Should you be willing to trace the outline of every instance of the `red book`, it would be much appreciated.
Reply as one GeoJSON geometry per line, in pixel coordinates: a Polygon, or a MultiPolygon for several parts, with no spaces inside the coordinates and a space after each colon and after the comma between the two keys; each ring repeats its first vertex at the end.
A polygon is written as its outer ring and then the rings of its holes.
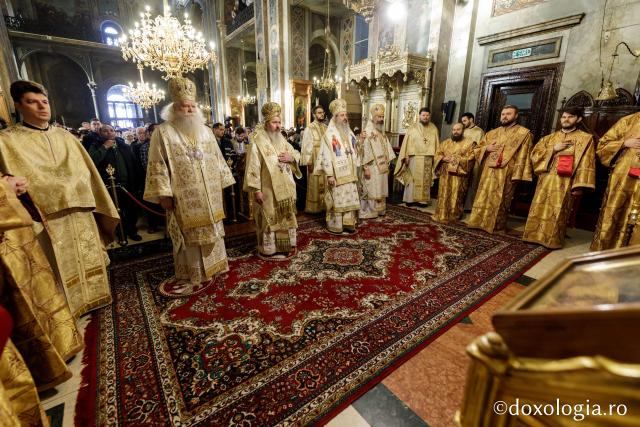
{"type": "Polygon", "coordinates": [[[628,174],[630,176],[635,178],[639,178],[640,176],[640,167],[630,167],[628,174]]]}
{"type": "Polygon", "coordinates": [[[560,176],[566,176],[570,177],[573,173],[573,169],[574,155],[559,155],[557,167],[557,174],[560,176]]]}

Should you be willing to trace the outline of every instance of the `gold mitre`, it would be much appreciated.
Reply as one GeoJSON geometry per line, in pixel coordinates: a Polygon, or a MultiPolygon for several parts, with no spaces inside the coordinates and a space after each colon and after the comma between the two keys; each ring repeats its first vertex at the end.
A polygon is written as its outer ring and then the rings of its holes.
{"type": "Polygon", "coordinates": [[[340,98],[337,98],[330,103],[329,108],[333,116],[337,115],[341,112],[347,112],[347,104],[345,100],[340,98]]]}
{"type": "Polygon", "coordinates": [[[183,77],[180,77],[169,80],[169,94],[171,99],[173,103],[184,101],[196,101],[196,88],[194,83],[190,80],[183,77]]]}
{"type": "Polygon", "coordinates": [[[281,117],[281,108],[279,104],[274,102],[268,102],[263,105],[261,110],[265,123],[281,117]]]}
{"type": "Polygon", "coordinates": [[[384,104],[376,103],[377,104],[373,104],[370,108],[370,114],[373,119],[373,116],[377,114],[382,114],[384,115],[385,110],[385,106],[384,104]]]}

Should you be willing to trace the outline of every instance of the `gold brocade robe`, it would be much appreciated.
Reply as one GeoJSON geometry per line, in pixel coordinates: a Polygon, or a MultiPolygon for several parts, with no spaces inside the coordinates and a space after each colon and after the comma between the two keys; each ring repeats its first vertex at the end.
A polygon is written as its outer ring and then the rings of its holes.
{"type": "Polygon", "coordinates": [[[49,422],[41,405],[38,393],[33,379],[21,355],[9,339],[0,357],[0,426],[40,426],[49,427],[49,422]]]}
{"type": "Polygon", "coordinates": [[[558,131],[541,139],[534,147],[531,153],[531,159],[535,173],[538,177],[538,182],[525,227],[523,240],[538,243],[548,248],[554,249],[561,248],[564,244],[567,221],[573,205],[572,189],[585,188],[595,189],[595,145],[591,134],[578,130],[567,133],[558,131]],[[557,173],[559,155],[573,155],[573,161],[572,176],[562,176],[557,173]],[[571,147],[559,152],[554,152],[554,144],[565,142],[571,143],[571,147]]]}
{"type": "MultiPolygon", "coordinates": [[[[629,215],[634,206],[640,208],[640,179],[628,175],[631,166],[640,167],[640,149],[633,149],[624,147],[624,141],[633,137],[640,137],[640,112],[622,118],[598,141],[597,154],[601,162],[605,166],[613,169],[611,173],[590,250],[602,250],[620,247],[624,246],[625,234],[628,227],[629,215]]],[[[629,245],[640,244],[640,227],[635,225],[629,238],[629,245]]]]}
{"type": "Polygon", "coordinates": [[[481,164],[481,176],[471,214],[468,223],[469,227],[482,229],[490,233],[505,229],[508,210],[510,206],[515,190],[518,181],[532,181],[532,168],[529,157],[532,146],[532,133],[526,128],[517,124],[507,128],[500,127],[487,133],[483,139],[474,150],[476,161],[481,164]],[[486,145],[494,144],[503,147],[502,163],[497,167],[492,163],[489,154],[486,150],[486,145]]]}
{"type": "Polygon", "coordinates": [[[463,138],[460,142],[455,142],[450,139],[443,141],[440,145],[435,157],[435,168],[439,181],[438,196],[436,208],[433,218],[434,220],[445,223],[452,222],[459,220],[463,212],[463,206],[465,194],[468,184],[468,176],[473,167],[475,158],[473,149],[475,145],[475,141],[469,138],[463,138]],[[454,158],[452,162],[448,163],[441,161],[445,157],[449,157],[454,158]]]}
{"type": "Polygon", "coordinates": [[[326,176],[322,174],[315,174],[314,170],[319,158],[323,134],[326,132],[327,126],[323,123],[314,121],[305,129],[302,141],[300,164],[307,166],[307,189],[305,207],[305,212],[310,213],[318,213],[325,210],[324,199],[324,194],[326,190],[326,176]]]}
{"type": "Polygon", "coordinates": [[[257,203],[253,203],[253,214],[255,222],[259,246],[263,246],[262,240],[264,233],[275,233],[277,252],[289,252],[289,230],[297,228],[296,211],[296,187],[294,176],[298,178],[302,177],[298,164],[301,155],[278,133],[276,142],[272,141],[265,130],[261,128],[256,131],[252,138],[252,143],[249,147],[245,170],[244,191],[250,193],[250,197],[254,197],[255,192],[262,192],[265,200],[261,206],[257,203]],[[295,159],[289,163],[282,163],[278,161],[278,154],[288,152],[295,159]]]}
{"type": "Polygon", "coordinates": [[[109,262],[104,245],[113,240],[114,232],[119,219],[116,209],[90,157],[78,140],[65,130],[53,126],[45,131],[35,130],[19,124],[0,133],[0,170],[13,175],[26,177],[29,183],[29,193],[41,215],[48,239],[43,239],[44,235],[39,236],[44,250],[49,256],[63,286],[71,312],[76,318],[91,310],[111,303],[111,297],[106,268],[109,262]]]}
{"type": "MultiPolygon", "coordinates": [[[[469,175],[468,173],[468,189],[464,205],[464,210],[471,210],[479,182],[480,178],[481,168],[479,162],[474,162],[473,169],[469,175]]],[[[477,125],[472,128],[468,128],[464,129],[463,137],[473,140],[477,145],[482,140],[485,134],[484,130],[477,125]]]]}
{"type": "Polygon", "coordinates": [[[405,188],[403,199],[406,203],[419,202],[430,202],[431,198],[430,193],[431,186],[433,185],[433,159],[438,149],[439,141],[439,137],[437,128],[433,123],[429,123],[425,128],[419,121],[408,129],[405,137],[402,143],[396,164],[394,174],[396,179],[404,174],[409,168],[411,178],[408,182],[404,182],[405,188]],[[404,158],[409,158],[409,166],[405,165],[404,158]]]}
{"type": "Polygon", "coordinates": [[[226,250],[224,246],[224,229],[222,222],[224,216],[222,189],[235,183],[231,170],[223,158],[216,140],[211,130],[202,124],[197,136],[193,140],[179,130],[170,122],[165,122],[156,128],[152,136],[149,149],[144,199],[153,203],[159,203],[160,197],[173,197],[174,208],[168,215],[168,229],[173,245],[175,273],[178,280],[189,280],[193,283],[204,281],[228,269],[226,250]]]}
{"type": "Polygon", "coordinates": [[[363,194],[361,198],[369,200],[385,200],[388,195],[388,185],[389,163],[396,157],[387,136],[377,130],[372,122],[369,122],[365,130],[368,137],[364,140],[363,153],[361,162],[362,166],[370,171],[371,176],[370,180],[362,179],[363,194]]]}

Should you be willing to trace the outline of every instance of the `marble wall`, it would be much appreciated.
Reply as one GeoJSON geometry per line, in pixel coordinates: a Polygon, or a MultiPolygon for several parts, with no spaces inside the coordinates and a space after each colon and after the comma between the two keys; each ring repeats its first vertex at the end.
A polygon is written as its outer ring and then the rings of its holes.
{"type": "MultiPolygon", "coordinates": [[[[619,41],[627,41],[634,50],[640,47],[640,0],[551,0],[503,15],[492,17],[493,0],[471,0],[465,3],[458,2],[455,9],[453,25],[454,29],[447,73],[445,98],[458,101],[455,117],[465,111],[477,112],[482,75],[490,71],[515,70],[519,68],[564,62],[564,69],[557,104],[559,109],[562,99],[584,89],[596,96],[599,90],[602,73],[607,74],[613,52],[619,41]],[[489,51],[547,39],[562,36],[561,49],[558,57],[490,68],[488,64],[489,51]],[[553,29],[559,19],[584,14],[579,23],[553,29]],[[505,37],[479,44],[484,37],[505,33],[505,37]],[[537,24],[541,24],[538,31],[525,35],[520,29],[532,28],[537,24]]],[[[640,70],[640,64],[621,47],[612,78],[615,87],[622,87],[633,93],[640,70]]],[[[449,132],[449,126],[442,126],[443,133],[449,132]]]]}

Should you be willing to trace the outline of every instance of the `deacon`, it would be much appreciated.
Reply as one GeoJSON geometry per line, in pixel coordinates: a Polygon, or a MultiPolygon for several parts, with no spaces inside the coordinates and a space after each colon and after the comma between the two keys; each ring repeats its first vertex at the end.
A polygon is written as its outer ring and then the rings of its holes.
{"type": "Polygon", "coordinates": [[[28,203],[23,196],[27,193],[27,182],[25,178],[6,176],[0,178],[0,284],[0,301],[9,310],[14,322],[12,341],[21,354],[40,390],[52,388],[70,378],[71,374],[65,362],[83,349],[83,342],[62,290],[59,286],[46,256],[42,249],[32,228],[34,222],[22,203],[28,203]]]}
{"type": "Polygon", "coordinates": [[[385,106],[381,104],[374,104],[370,110],[370,120],[365,129],[361,161],[363,178],[361,182],[361,196],[359,217],[366,219],[375,218],[386,213],[386,199],[388,195],[388,182],[389,164],[396,156],[384,131],[385,106]]]}
{"type": "Polygon", "coordinates": [[[0,133],[0,170],[11,175],[28,177],[29,183],[29,193],[42,220],[45,232],[39,233],[38,237],[52,264],[65,293],[71,312],[76,318],[89,311],[111,303],[111,296],[106,268],[109,260],[104,246],[114,239],[114,232],[119,219],[116,209],[88,153],[74,136],[62,128],[49,125],[51,113],[46,90],[40,84],[28,81],[16,81],[11,86],[10,92],[17,111],[22,115],[23,122],[0,133]]]}
{"type": "Polygon", "coordinates": [[[322,138],[327,129],[327,125],[324,124],[325,114],[323,107],[318,105],[313,108],[313,113],[314,121],[305,129],[302,141],[302,146],[300,164],[307,166],[307,188],[305,208],[305,212],[310,213],[319,213],[325,210],[324,201],[324,195],[326,187],[326,176],[322,174],[315,174],[314,170],[319,158],[322,138]]]}
{"type": "Polygon", "coordinates": [[[473,169],[474,161],[474,152],[475,140],[464,136],[464,127],[462,123],[454,123],[451,138],[444,141],[440,144],[435,158],[435,166],[436,173],[439,178],[439,185],[436,209],[433,219],[442,223],[454,222],[460,219],[463,213],[463,206],[465,194],[468,184],[468,176],[473,169]]]}
{"type": "Polygon", "coordinates": [[[302,178],[298,163],[301,155],[286,140],[281,133],[281,108],[275,101],[263,104],[262,111],[264,125],[258,127],[252,137],[252,142],[249,146],[243,189],[251,194],[254,200],[253,211],[256,227],[258,246],[258,254],[264,257],[284,258],[294,254],[297,236],[296,205],[296,185],[293,177],[302,178]]]}
{"type": "Polygon", "coordinates": [[[481,176],[471,214],[468,223],[469,227],[482,229],[490,233],[497,231],[506,231],[507,215],[518,181],[532,181],[532,167],[529,159],[532,143],[532,134],[528,129],[517,124],[518,110],[516,106],[508,105],[501,110],[501,127],[488,132],[483,139],[475,149],[476,162],[481,163],[481,176]]]}
{"type": "Polygon", "coordinates": [[[355,234],[358,212],[360,208],[360,203],[357,184],[358,180],[357,170],[360,164],[357,154],[357,143],[356,138],[349,128],[346,102],[342,99],[335,99],[329,106],[333,116],[322,141],[320,160],[315,168],[316,173],[323,173],[327,176],[328,190],[325,194],[327,230],[336,234],[355,234]]]}
{"type": "Polygon", "coordinates": [[[640,227],[636,225],[631,225],[629,219],[631,211],[639,208],[640,202],[640,112],[622,118],[600,139],[597,149],[597,155],[604,166],[612,169],[595,233],[591,246],[591,250],[602,250],[640,244],[640,227]]]}
{"type": "MultiPolygon", "coordinates": [[[[475,119],[473,113],[467,112],[461,116],[461,122],[464,126],[464,137],[472,140],[477,144],[481,141],[484,136],[484,130],[475,124],[475,119]]],[[[467,193],[464,205],[464,210],[469,211],[471,210],[477,189],[480,177],[480,164],[474,161],[473,171],[468,175],[469,185],[469,189],[467,193]]]]}
{"type": "Polygon", "coordinates": [[[567,221],[572,209],[574,197],[582,194],[584,189],[595,189],[595,145],[592,135],[577,128],[582,119],[582,110],[575,108],[564,109],[561,118],[561,130],[542,138],[533,148],[531,156],[534,172],[538,177],[538,182],[525,227],[523,240],[538,243],[550,249],[560,249],[564,244],[567,221]]]}
{"type": "Polygon", "coordinates": [[[434,124],[430,122],[430,110],[425,107],[420,109],[418,122],[412,125],[408,130],[401,147],[398,159],[396,163],[394,174],[397,178],[410,175],[408,179],[399,179],[405,186],[404,190],[403,201],[410,206],[417,204],[424,206],[428,206],[431,200],[430,191],[433,181],[433,162],[435,154],[438,148],[439,140],[438,130],[434,124]]]}
{"type": "Polygon", "coordinates": [[[166,121],[154,129],[149,149],[144,199],[152,203],[159,203],[167,212],[167,228],[173,244],[175,279],[171,278],[169,282],[175,281],[179,284],[196,286],[213,278],[216,274],[228,271],[228,266],[224,239],[222,190],[235,182],[230,169],[225,162],[213,133],[205,124],[205,120],[196,103],[196,91],[194,83],[185,78],[175,78],[168,83],[172,103],[163,108],[161,118],[166,121]]]}

